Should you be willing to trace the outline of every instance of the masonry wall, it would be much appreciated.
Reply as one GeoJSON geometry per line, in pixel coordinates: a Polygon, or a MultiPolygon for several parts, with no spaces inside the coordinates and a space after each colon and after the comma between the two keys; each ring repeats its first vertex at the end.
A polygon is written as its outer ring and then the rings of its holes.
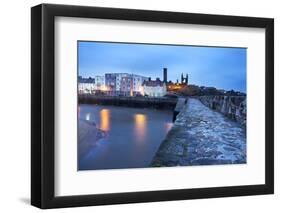
{"type": "Polygon", "coordinates": [[[246,126],[246,117],[247,107],[246,96],[198,96],[197,98],[205,105],[212,109],[221,113],[233,120],[238,122],[244,126],[246,126]]]}

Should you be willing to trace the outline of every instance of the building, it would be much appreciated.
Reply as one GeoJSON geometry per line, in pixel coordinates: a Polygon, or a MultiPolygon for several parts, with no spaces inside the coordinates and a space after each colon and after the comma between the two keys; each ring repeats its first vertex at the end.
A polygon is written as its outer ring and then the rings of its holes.
{"type": "Polygon", "coordinates": [[[123,78],[122,76],[120,90],[122,95],[127,96],[132,96],[133,86],[133,80],[131,76],[124,76],[123,78]]]}
{"type": "Polygon", "coordinates": [[[189,77],[187,73],[185,78],[182,72],[181,77],[181,84],[189,85],[188,84],[189,77]]]}
{"type": "Polygon", "coordinates": [[[166,86],[168,85],[167,80],[167,68],[163,68],[163,82],[158,78],[154,81],[153,81],[147,77],[139,75],[134,74],[122,73],[107,73],[103,76],[95,76],[94,78],[88,77],[90,78],[83,78],[79,75],[79,93],[103,94],[113,96],[128,96],[145,95],[157,97],[160,97],[166,94],[167,90],[166,86]]]}
{"type": "Polygon", "coordinates": [[[105,83],[105,77],[103,76],[95,76],[95,90],[104,90],[102,91],[106,90],[105,83]]]}
{"type": "Polygon", "coordinates": [[[132,85],[133,95],[141,94],[142,91],[142,87],[143,83],[149,79],[150,78],[139,75],[136,75],[135,74],[131,75],[132,77],[132,81],[133,81],[132,85]]]}
{"type": "Polygon", "coordinates": [[[105,84],[107,88],[111,91],[116,91],[116,73],[106,73],[105,76],[105,84]]]}
{"type": "Polygon", "coordinates": [[[183,73],[182,72],[180,82],[179,82],[178,78],[174,84],[172,81],[170,81],[165,85],[167,86],[167,90],[170,92],[177,92],[187,87],[189,83],[189,75],[187,74],[186,73],[185,78],[183,73]]]}
{"type": "Polygon", "coordinates": [[[142,87],[143,82],[149,78],[139,75],[124,73],[106,73],[105,76],[105,84],[108,89],[108,95],[114,95],[133,96],[141,93],[142,87]]]}
{"type": "Polygon", "coordinates": [[[78,90],[79,94],[90,94],[94,92],[95,88],[95,79],[90,77],[88,78],[84,78],[81,76],[79,76],[78,79],[78,90]]]}
{"type": "Polygon", "coordinates": [[[116,79],[116,91],[121,91],[122,78],[127,77],[129,77],[129,74],[127,73],[115,73],[116,79]]]}
{"type": "Polygon", "coordinates": [[[122,95],[121,90],[122,92],[122,79],[130,78],[130,74],[126,73],[106,73],[105,76],[105,84],[108,89],[108,95],[122,95]]]}
{"type": "Polygon", "coordinates": [[[138,95],[142,93],[142,85],[144,81],[148,80],[148,77],[146,77],[139,75],[131,74],[124,77],[123,75],[121,83],[121,89],[122,93],[120,94],[127,96],[133,96],[138,95]]]}
{"type": "Polygon", "coordinates": [[[163,68],[163,81],[166,85],[168,81],[167,80],[167,68],[163,68]]]}
{"type": "Polygon", "coordinates": [[[157,78],[156,80],[152,80],[150,79],[146,81],[144,81],[143,86],[143,90],[142,94],[145,96],[156,97],[162,97],[167,94],[167,90],[165,82],[159,80],[161,79],[157,78]]]}

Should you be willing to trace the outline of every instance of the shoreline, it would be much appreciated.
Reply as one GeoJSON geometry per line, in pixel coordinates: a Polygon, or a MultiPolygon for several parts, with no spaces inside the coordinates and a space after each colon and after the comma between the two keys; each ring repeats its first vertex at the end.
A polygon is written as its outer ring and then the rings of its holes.
{"type": "Polygon", "coordinates": [[[98,141],[102,138],[104,138],[105,131],[102,130],[96,127],[96,124],[83,119],[78,119],[78,156],[83,156],[88,152],[91,147],[96,145],[98,141]],[[89,138],[91,138],[91,141],[89,141],[89,138]]]}

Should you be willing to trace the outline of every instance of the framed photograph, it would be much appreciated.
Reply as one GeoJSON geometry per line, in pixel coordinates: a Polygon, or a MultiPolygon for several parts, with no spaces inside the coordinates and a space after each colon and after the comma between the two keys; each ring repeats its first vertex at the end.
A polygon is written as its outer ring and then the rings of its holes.
{"type": "Polygon", "coordinates": [[[43,4],[31,8],[31,91],[32,98],[31,181],[31,204],[40,208],[51,208],[145,202],[267,194],[273,194],[274,188],[274,19],[268,18],[246,17],[155,11],[43,4]]]}

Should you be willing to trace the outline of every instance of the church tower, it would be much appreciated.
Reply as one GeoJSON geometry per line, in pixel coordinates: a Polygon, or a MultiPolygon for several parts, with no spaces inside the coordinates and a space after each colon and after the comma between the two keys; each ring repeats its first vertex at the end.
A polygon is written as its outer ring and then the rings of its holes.
{"type": "Polygon", "coordinates": [[[187,72],[185,80],[186,85],[188,85],[189,76],[187,72]]]}

